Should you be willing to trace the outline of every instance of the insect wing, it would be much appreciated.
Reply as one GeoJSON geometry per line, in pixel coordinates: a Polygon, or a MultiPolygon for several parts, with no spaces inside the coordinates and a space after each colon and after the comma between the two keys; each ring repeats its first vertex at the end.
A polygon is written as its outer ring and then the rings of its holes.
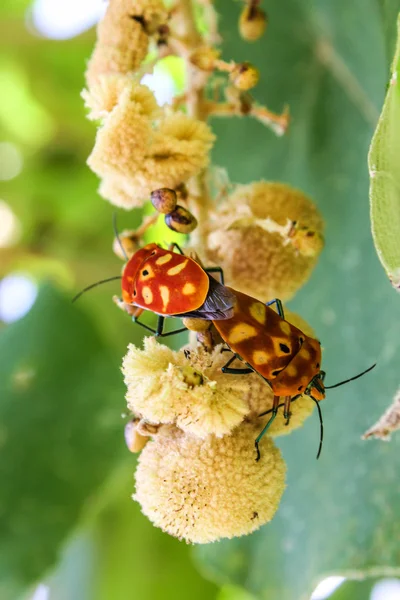
{"type": "Polygon", "coordinates": [[[211,320],[218,320],[231,319],[234,313],[234,306],[236,302],[236,297],[234,292],[229,288],[221,284],[209,275],[209,290],[204,303],[195,311],[185,314],[186,317],[190,317],[211,320]]]}

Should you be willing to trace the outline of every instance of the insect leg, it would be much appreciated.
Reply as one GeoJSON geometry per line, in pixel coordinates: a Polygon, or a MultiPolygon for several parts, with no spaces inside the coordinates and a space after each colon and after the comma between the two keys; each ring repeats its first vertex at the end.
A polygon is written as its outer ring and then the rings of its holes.
{"type": "Polygon", "coordinates": [[[158,316],[157,328],[155,334],[158,337],[165,337],[173,335],[187,331],[187,328],[185,327],[168,332],[163,331],[164,327],[165,317],[161,316],[158,316]]]}
{"type": "Polygon", "coordinates": [[[283,414],[286,421],[285,426],[289,425],[291,415],[290,408],[291,400],[291,396],[285,396],[284,405],[284,410],[283,414]]]}
{"type": "Polygon", "coordinates": [[[280,299],[276,298],[272,300],[266,303],[265,302],[266,306],[271,306],[269,305],[275,304],[279,315],[283,320],[284,318],[284,312],[282,303],[280,299]]]}
{"type": "Polygon", "coordinates": [[[230,364],[239,357],[235,354],[233,354],[233,355],[228,361],[221,369],[223,373],[230,374],[249,374],[255,371],[251,368],[230,368],[230,364]]]}
{"type": "Polygon", "coordinates": [[[132,318],[133,322],[137,324],[157,337],[165,337],[187,331],[187,328],[182,328],[168,332],[163,332],[164,326],[165,317],[161,316],[158,317],[157,325],[156,329],[152,328],[141,321],[139,321],[139,316],[142,314],[143,310],[142,308],[139,315],[133,315],[132,318]]]}
{"type": "Polygon", "coordinates": [[[220,282],[223,286],[224,284],[224,273],[222,268],[220,267],[208,267],[204,269],[207,273],[218,273],[220,278],[220,282]]]}
{"type": "Polygon", "coordinates": [[[261,454],[259,448],[259,444],[261,440],[270,427],[276,416],[278,411],[279,403],[279,396],[274,395],[273,400],[273,406],[271,411],[272,413],[270,418],[258,436],[255,441],[255,446],[257,454],[256,462],[258,462],[261,458],[261,454]]]}
{"type": "Polygon", "coordinates": [[[180,246],[177,243],[173,242],[169,245],[168,249],[171,251],[175,248],[176,248],[181,255],[184,255],[184,253],[180,246]]]}

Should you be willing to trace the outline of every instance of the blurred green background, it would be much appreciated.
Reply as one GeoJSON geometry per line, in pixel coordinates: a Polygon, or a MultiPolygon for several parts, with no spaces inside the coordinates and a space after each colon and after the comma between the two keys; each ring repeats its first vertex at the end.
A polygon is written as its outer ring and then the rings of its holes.
{"type": "MultiPolygon", "coordinates": [[[[278,442],[288,463],[288,487],[274,523],[245,538],[194,549],[155,530],[131,499],[135,458],[127,452],[123,438],[124,387],[119,367],[128,342],[140,343],[141,333],[110,301],[118,286],[101,286],[72,307],[70,300],[76,291],[94,281],[120,273],[121,264],[112,252],[112,207],[96,195],[97,179],[84,164],[94,142],[95,126],[86,120],[80,93],[84,85],[83,72],[96,36],[93,26],[105,7],[101,0],[2,0],[0,11],[0,517],[0,599],[39,600],[146,600],[196,598],[223,600],[297,600],[309,597],[320,579],[326,582],[312,598],[392,600],[400,598],[399,443],[395,436],[390,444],[360,441],[360,436],[384,411],[400,382],[400,301],[387,282],[376,257],[369,232],[367,150],[384,97],[400,2],[396,0],[272,0],[264,4],[271,17],[266,37],[253,46],[242,42],[236,30],[242,2],[219,1],[224,58],[254,61],[263,75],[255,97],[278,112],[287,101],[294,119],[288,136],[280,140],[258,123],[247,119],[212,121],[217,137],[213,162],[227,168],[232,180],[243,183],[262,178],[284,180],[313,195],[327,222],[326,249],[311,280],[290,305],[310,321],[323,342],[328,384],[350,376],[378,360],[378,368],[366,378],[330,394],[323,406],[327,437],[320,462],[314,461],[318,433],[314,416],[300,432],[278,442]],[[331,593],[343,579],[325,579],[335,574],[349,579],[331,593]]],[[[148,83],[155,86],[161,99],[182,88],[181,66],[167,62],[148,83]]],[[[141,214],[118,212],[119,228],[136,226],[141,214]]]]}

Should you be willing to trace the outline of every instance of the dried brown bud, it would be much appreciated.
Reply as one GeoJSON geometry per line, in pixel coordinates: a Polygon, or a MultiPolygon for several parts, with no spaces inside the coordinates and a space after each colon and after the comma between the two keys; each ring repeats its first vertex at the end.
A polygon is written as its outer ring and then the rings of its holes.
{"type": "Polygon", "coordinates": [[[239,32],[242,38],[248,41],[257,41],[263,34],[266,28],[268,22],[266,13],[263,10],[256,6],[246,5],[241,13],[239,21],[239,32]]]}
{"type": "Polygon", "coordinates": [[[175,209],[171,212],[165,216],[165,222],[168,227],[175,232],[187,234],[192,232],[197,226],[197,221],[195,217],[188,210],[181,206],[177,205],[175,209]]]}
{"type": "Polygon", "coordinates": [[[229,77],[231,82],[237,88],[244,91],[248,90],[252,88],[258,83],[259,79],[259,72],[254,66],[247,62],[243,62],[236,65],[231,72],[229,77]]]}
{"type": "Polygon", "coordinates": [[[161,213],[166,214],[170,213],[175,210],[177,203],[177,196],[176,192],[172,189],[168,188],[161,188],[151,192],[151,201],[154,207],[157,211],[161,213]]]}

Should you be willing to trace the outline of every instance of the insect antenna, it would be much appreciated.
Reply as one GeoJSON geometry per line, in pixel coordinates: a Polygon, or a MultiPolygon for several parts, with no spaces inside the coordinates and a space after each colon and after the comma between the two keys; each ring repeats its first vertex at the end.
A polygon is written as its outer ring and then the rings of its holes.
{"type": "Polygon", "coordinates": [[[112,220],[114,233],[120,247],[122,253],[124,257],[127,262],[129,260],[120,238],[117,226],[117,214],[115,210],[113,213],[112,220]]]}
{"type": "Polygon", "coordinates": [[[114,276],[109,278],[101,280],[92,284],[88,286],[82,290],[72,299],[72,303],[73,303],[78,300],[80,296],[81,296],[86,292],[104,283],[105,283],[116,280],[120,280],[123,276],[114,276]]]}
{"type": "Polygon", "coordinates": [[[374,364],[362,372],[357,375],[346,380],[340,382],[331,386],[325,386],[325,389],[332,389],[340,386],[356,379],[364,375],[373,369],[376,365],[376,363],[374,363],[374,364]]]}
{"type": "Polygon", "coordinates": [[[311,396],[310,396],[317,406],[320,424],[320,439],[319,446],[317,454],[316,459],[319,459],[321,452],[322,448],[323,438],[324,429],[323,424],[322,413],[321,408],[319,403],[316,399],[311,396]]]}

